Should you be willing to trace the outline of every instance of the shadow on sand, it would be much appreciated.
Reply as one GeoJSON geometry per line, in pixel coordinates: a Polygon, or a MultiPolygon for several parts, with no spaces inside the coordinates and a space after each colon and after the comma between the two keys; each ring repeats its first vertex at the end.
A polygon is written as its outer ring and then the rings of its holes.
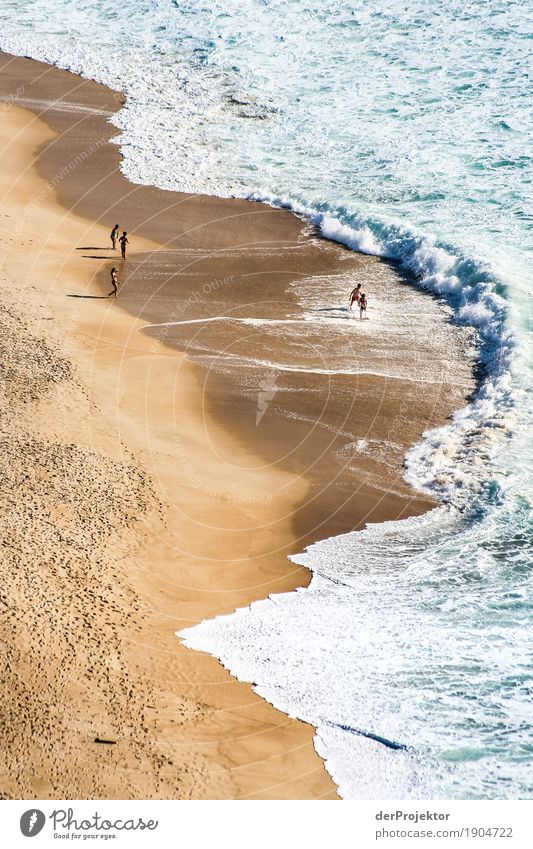
{"type": "Polygon", "coordinates": [[[69,294],[66,296],[71,298],[88,299],[106,299],[110,296],[109,295],[105,295],[97,296],[93,295],[73,294],[69,294]]]}
{"type": "Polygon", "coordinates": [[[325,319],[330,318],[335,319],[350,320],[355,317],[355,311],[343,306],[334,307],[317,308],[315,312],[318,316],[319,313],[326,313],[326,315],[322,316],[325,319]]]}

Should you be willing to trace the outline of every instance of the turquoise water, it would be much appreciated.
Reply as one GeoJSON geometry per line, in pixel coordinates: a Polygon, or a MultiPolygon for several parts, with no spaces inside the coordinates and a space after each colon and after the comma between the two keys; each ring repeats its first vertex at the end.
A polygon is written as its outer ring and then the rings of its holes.
{"type": "Polygon", "coordinates": [[[325,540],[296,558],[316,573],[309,590],[274,598],[186,632],[187,644],[216,654],[238,677],[257,682],[257,691],[281,708],[317,727],[316,745],[344,797],[531,798],[532,696],[530,620],[532,605],[529,423],[531,372],[529,330],[532,236],[531,58],[532,8],[527,3],[474,1],[436,5],[432,0],[329,4],[248,0],[211,3],[128,0],[118,9],[98,0],[74,3],[63,0],[5,0],[0,10],[0,47],[64,66],[126,91],[129,103],[117,116],[126,174],[133,180],[173,188],[252,197],[295,209],[310,218],[325,234],[356,249],[398,259],[416,275],[420,285],[442,296],[457,322],[476,328],[482,379],[475,399],[445,427],[431,433],[406,458],[406,480],[441,497],[446,505],[420,519],[372,527],[361,533],[325,540]],[[394,750],[365,736],[375,734],[407,747],[394,750]]]}

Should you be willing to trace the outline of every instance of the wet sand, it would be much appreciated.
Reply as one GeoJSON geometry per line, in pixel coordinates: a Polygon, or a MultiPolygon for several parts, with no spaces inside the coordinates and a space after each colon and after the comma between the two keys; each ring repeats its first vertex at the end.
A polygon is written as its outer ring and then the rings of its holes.
{"type": "Polygon", "coordinates": [[[401,479],[404,450],[461,404],[472,386],[471,365],[436,302],[405,284],[394,267],[321,240],[292,214],[249,202],[187,195],[132,185],[119,173],[119,147],[108,142],[119,132],[107,120],[124,99],[102,86],[36,62],[0,55],[1,137],[3,163],[0,229],[4,356],[2,575],[6,662],[2,691],[3,797],[12,798],[335,798],[335,790],[312,746],[313,729],[274,710],[208,656],[183,649],[174,632],[197,621],[308,582],[308,573],[285,559],[311,541],[375,521],[422,513],[434,503],[410,490],[401,479]],[[352,278],[365,280],[369,290],[419,311],[429,323],[425,342],[399,328],[393,337],[376,339],[367,331],[349,338],[361,374],[323,374],[346,353],[346,335],[311,325],[288,336],[280,332],[279,320],[300,320],[302,292],[331,286],[340,292],[352,278]],[[116,220],[130,232],[130,252],[124,264],[110,251],[109,232],[116,220]],[[106,298],[111,264],[119,265],[119,301],[106,298]],[[388,349],[401,364],[401,377],[384,377],[388,349]],[[306,371],[281,371],[269,362],[304,365],[306,371]],[[356,448],[370,439],[376,450],[356,448]]]}

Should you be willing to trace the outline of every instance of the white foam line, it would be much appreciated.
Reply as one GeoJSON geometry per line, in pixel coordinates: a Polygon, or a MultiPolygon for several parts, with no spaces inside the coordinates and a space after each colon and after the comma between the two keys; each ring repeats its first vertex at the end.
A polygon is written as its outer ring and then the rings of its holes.
{"type": "Polygon", "coordinates": [[[260,366],[274,371],[304,373],[310,374],[358,376],[371,376],[413,383],[422,383],[434,385],[441,384],[442,380],[432,380],[424,379],[419,376],[415,378],[406,377],[404,374],[396,375],[378,371],[365,370],[331,369],[308,368],[277,363],[251,358],[237,357],[230,355],[224,355],[204,353],[199,352],[196,356],[205,359],[218,359],[225,362],[229,360],[235,360],[242,366],[249,368],[256,366],[260,366]]]}
{"type": "Polygon", "coordinates": [[[114,113],[109,111],[83,105],[76,103],[71,103],[59,100],[45,100],[25,98],[13,98],[11,102],[15,105],[23,108],[27,107],[31,108],[50,109],[67,112],[84,113],[107,117],[111,117],[114,113]]]}
{"type": "Polygon", "coordinates": [[[158,323],[154,323],[145,325],[140,328],[141,331],[153,328],[194,324],[211,322],[226,319],[222,316],[217,316],[213,317],[208,317],[204,318],[187,320],[158,323]]]}
{"type": "Polygon", "coordinates": [[[214,316],[203,318],[179,321],[174,321],[144,325],[140,330],[162,327],[186,325],[211,322],[220,321],[230,321],[242,323],[250,325],[273,324],[303,324],[303,320],[293,319],[263,319],[243,318],[228,316],[214,316]]]}

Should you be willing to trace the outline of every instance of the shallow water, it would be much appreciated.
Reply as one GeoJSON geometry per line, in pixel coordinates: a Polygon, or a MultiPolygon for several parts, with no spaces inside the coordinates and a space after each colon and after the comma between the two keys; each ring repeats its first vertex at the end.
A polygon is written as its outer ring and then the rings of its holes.
{"type": "MultiPolygon", "coordinates": [[[[310,589],[272,599],[186,632],[187,644],[213,652],[239,677],[258,682],[257,691],[281,708],[317,726],[317,746],[344,797],[531,798],[531,688],[527,617],[531,614],[530,448],[525,433],[532,416],[526,394],[531,368],[527,319],[532,246],[531,187],[531,8],[518,2],[454,2],[444,5],[425,0],[382,0],[371,8],[360,0],[323,5],[285,0],[200,3],[163,0],[128,0],[119,10],[100,0],[4,0],[0,12],[2,48],[64,66],[126,91],[129,103],[113,120],[120,127],[125,173],[133,180],[173,188],[261,198],[302,212],[327,236],[364,251],[397,259],[428,289],[441,296],[455,323],[475,327],[481,379],[476,398],[446,426],[429,434],[407,455],[406,480],[445,499],[447,506],[422,517],[324,541],[296,558],[316,573],[310,589]],[[407,746],[395,751],[358,733],[371,733],[407,746]]],[[[344,313],[319,313],[337,302],[326,287],[302,295],[308,321],[334,322],[336,334],[343,334],[344,313]]],[[[369,293],[374,312],[365,332],[386,331],[386,308],[369,293]]],[[[290,328],[278,323],[275,333],[290,333],[290,328]]]]}

